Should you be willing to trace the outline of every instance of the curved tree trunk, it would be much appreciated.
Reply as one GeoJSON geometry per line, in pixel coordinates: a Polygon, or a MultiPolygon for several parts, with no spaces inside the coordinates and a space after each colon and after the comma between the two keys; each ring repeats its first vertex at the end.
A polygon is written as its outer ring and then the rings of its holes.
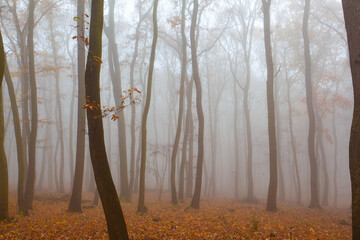
{"type": "MultiPolygon", "coordinates": [[[[128,239],[128,236],[125,222],[120,203],[111,174],[106,153],[104,137],[103,123],[102,118],[94,118],[101,113],[101,109],[98,108],[94,110],[87,109],[87,113],[89,144],[91,159],[96,183],[99,193],[108,227],[109,237],[111,239],[128,239]]],[[[90,35],[90,43],[85,74],[85,83],[86,95],[90,104],[95,103],[101,106],[100,95],[100,76],[102,49],[103,10],[104,6],[104,1],[100,0],[93,0],[91,8],[90,35]]]]}
{"type": "Polygon", "coordinates": [[[145,105],[142,118],[141,137],[141,162],[140,171],[139,192],[139,196],[138,207],[137,212],[144,213],[148,210],[145,205],[145,184],[146,162],[146,150],[147,130],[146,125],[147,127],[147,118],[149,110],[151,97],[152,83],[154,68],[155,57],[156,51],[156,47],[158,36],[158,31],[157,14],[158,4],[159,0],[154,0],[153,11],[153,30],[154,32],[152,45],[150,58],[150,62],[148,76],[148,81],[146,99],[145,105]]]}
{"type": "Polygon", "coordinates": [[[204,117],[202,105],[202,94],[201,83],[199,73],[198,63],[197,56],[197,47],[195,35],[195,31],[197,24],[198,11],[199,5],[198,0],[194,0],[193,12],[192,14],[190,34],[191,49],[193,77],[194,79],[196,90],[196,99],[197,113],[199,122],[198,137],[198,150],[197,165],[195,187],[194,194],[192,199],[191,206],[196,209],[199,209],[200,205],[200,201],[202,180],[203,161],[204,155],[204,117]]]}
{"type": "Polygon", "coordinates": [[[17,105],[15,92],[12,79],[10,73],[7,62],[5,59],[5,77],[8,88],[13,116],[15,134],[17,146],[18,166],[18,201],[19,213],[22,215],[28,215],[28,212],[25,206],[24,195],[24,188],[25,168],[22,137],[21,134],[21,130],[20,119],[17,105]]]}

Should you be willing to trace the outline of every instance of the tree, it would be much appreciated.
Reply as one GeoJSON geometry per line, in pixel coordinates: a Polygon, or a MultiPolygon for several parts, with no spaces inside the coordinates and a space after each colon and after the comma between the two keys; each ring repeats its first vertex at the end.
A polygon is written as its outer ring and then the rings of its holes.
{"type": "Polygon", "coordinates": [[[267,74],[267,97],[268,119],[268,130],[270,158],[270,179],[268,191],[267,204],[267,211],[276,211],[277,185],[278,180],[277,171],[277,153],[276,134],[275,119],[274,96],[274,68],[272,56],[271,42],[270,29],[270,12],[271,0],[262,0],[263,9],[264,17],[264,36],[266,56],[267,74]]]}
{"type": "Polygon", "coordinates": [[[34,194],[34,188],[36,172],[35,173],[36,161],[36,149],[37,127],[38,123],[37,114],[38,114],[37,107],[37,91],[35,75],[34,50],[34,21],[35,1],[31,0],[29,2],[29,9],[28,32],[28,40],[29,64],[29,72],[31,99],[31,127],[29,141],[29,163],[26,183],[25,196],[26,207],[29,209],[32,209],[32,205],[34,194]]]}
{"type": "Polygon", "coordinates": [[[344,13],[345,25],[347,33],[352,79],[354,98],[354,106],[353,117],[350,136],[349,151],[349,161],[352,196],[352,240],[360,239],[360,130],[360,69],[359,65],[360,47],[359,43],[360,41],[360,31],[359,27],[360,21],[360,15],[358,9],[360,9],[360,2],[355,0],[343,0],[342,3],[344,13]]]}
{"type": "Polygon", "coordinates": [[[140,169],[139,192],[139,196],[138,207],[137,212],[142,213],[146,213],[147,209],[145,205],[145,184],[146,162],[146,155],[147,123],[147,118],[149,110],[151,98],[152,83],[154,68],[155,57],[156,51],[156,47],[158,36],[158,31],[157,14],[158,4],[159,0],[154,0],[153,11],[153,39],[150,58],[150,62],[148,76],[148,80],[146,98],[145,106],[143,112],[142,118],[141,133],[141,164],[140,169]]]}
{"type": "MultiPolygon", "coordinates": [[[[122,100],[120,93],[122,93],[121,77],[119,57],[116,41],[115,34],[114,9],[115,11],[115,0],[111,0],[109,3],[109,20],[108,27],[105,27],[105,32],[107,37],[109,41],[108,47],[109,67],[110,74],[113,87],[113,93],[116,106],[121,106],[122,100]]],[[[124,113],[122,110],[119,114],[118,125],[118,138],[120,157],[120,198],[124,198],[126,201],[130,201],[130,194],[128,181],[127,164],[126,135],[125,122],[125,118],[124,113]]]]}
{"type": "MultiPolygon", "coordinates": [[[[181,35],[182,39],[181,52],[181,65],[180,88],[179,112],[178,116],[176,134],[172,151],[171,160],[171,188],[172,204],[177,205],[178,203],[176,189],[176,182],[175,178],[176,166],[176,158],[179,145],[181,132],[182,128],[182,124],[184,108],[184,100],[185,84],[187,73],[187,52],[185,29],[185,17],[186,1],[184,0],[182,1],[181,22],[181,35]]],[[[182,169],[184,169],[184,164],[182,161],[182,169]]]]}
{"type": "MultiPolygon", "coordinates": [[[[85,48],[83,40],[81,40],[81,36],[84,36],[84,21],[78,21],[77,34],[78,68],[78,102],[77,104],[78,108],[77,115],[77,135],[76,152],[76,156],[75,171],[74,180],[70,202],[69,204],[68,211],[73,212],[81,212],[81,200],[83,181],[84,166],[85,144],[85,133],[83,130],[85,127],[85,112],[83,109],[83,105],[85,102],[85,75],[84,77],[85,69],[85,48]]],[[[77,5],[77,17],[84,17],[85,0],[78,0],[77,5]]]]}
{"type": "Polygon", "coordinates": [[[4,144],[4,139],[5,135],[4,130],[4,114],[3,105],[2,88],[2,84],[4,75],[5,65],[5,54],[1,30],[0,31],[0,220],[8,219],[8,174],[7,161],[5,153],[4,144]]]}
{"type": "Polygon", "coordinates": [[[193,9],[191,21],[190,36],[191,50],[192,68],[192,72],[195,85],[196,89],[196,105],[199,124],[198,135],[198,145],[197,168],[196,173],[195,188],[193,196],[191,203],[191,207],[196,208],[194,209],[199,209],[200,205],[200,201],[202,180],[202,175],[204,152],[204,117],[202,103],[202,88],[199,74],[199,70],[197,56],[197,46],[195,34],[195,30],[197,26],[197,21],[199,5],[198,0],[193,0],[193,9]]]}
{"type": "Polygon", "coordinates": [[[63,123],[62,119],[63,117],[61,104],[60,93],[60,76],[58,68],[58,56],[56,42],[54,34],[54,29],[53,16],[50,16],[49,26],[50,30],[50,37],[53,59],[53,61],[55,69],[55,82],[56,86],[55,90],[57,114],[58,119],[57,130],[58,138],[60,142],[60,173],[59,180],[60,186],[59,190],[61,194],[65,192],[64,183],[64,144],[63,123]]]}
{"type": "Polygon", "coordinates": [[[302,29],[304,45],[305,67],[305,76],[306,94],[306,98],[307,108],[309,120],[308,143],[308,151],[310,164],[311,176],[311,195],[310,208],[320,208],[318,192],[318,188],[317,165],[315,151],[315,115],[313,103],[312,77],[311,63],[310,46],[308,32],[308,23],[310,11],[310,0],[305,0],[305,5],[303,21],[303,27],[302,29]]]}
{"type": "Polygon", "coordinates": [[[25,205],[24,194],[24,187],[25,167],[23,149],[23,144],[21,134],[20,119],[17,105],[15,92],[12,80],[6,58],[5,61],[5,77],[8,88],[13,116],[15,136],[16,138],[17,147],[18,169],[18,201],[19,213],[24,216],[29,215],[25,205]]]}
{"type": "MultiPolygon", "coordinates": [[[[96,183],[104,211],[110,239],[128,239],[128,235],[124,218],[120,204],[112,178],[106,153],[104,137],[103,123],[102,118],[95,117],[101,115],[101,108],[94,108],[93,110],[87,109],[87,114],[90,154],[96,183]]],[[[85,88],[88,103],[94,103],[101,106],[100,97],[100,76],[102,49],[102,38],[104,1],[100,0],[93,0],[91,8],[90,33],[89,42],[90,42],[85,74],[85,88]]]]}

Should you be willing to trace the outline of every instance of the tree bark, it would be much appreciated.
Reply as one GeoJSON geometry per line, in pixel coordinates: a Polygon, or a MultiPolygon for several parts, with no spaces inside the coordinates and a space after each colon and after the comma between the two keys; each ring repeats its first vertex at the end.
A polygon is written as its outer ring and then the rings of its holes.
{"type": "Polygon", "coordinates": [[[267,75],[267,97],[268,119],[268,130],[270,158],[270,179],[268,191],[267,204],[267,211],[276,211],[277,209],[276,203],[278,179],[277,172],[277,151],[276,134],[275,119],[274,96],[274,68],[272,56],[271,42],[270,23],[270,12],[271,0],[262,0],[263,9],[264,17],[264,38],[266,55],[267,75]]]}
{"type": "Polygon", "coordinates": [[[310,0],[305,0],[305,5],[303,21],[303,27],[302,31],[304,44],[305,68],[305,76],[306,94],[306,98],[307,108],[309,120],[308,145],[308,151],[310,164],[311,176],[311,195],[310,208],[320,208],[318,192],[317,162],[315,152],[315,116],[313,102],[312,77],[311,63],[310,46],[309,38],[308,33],[308,22],[310,11],[310,0]]]}
{"type": "MultiPolygon", "coordinates": [[[[102,118],[96,118],[94,117],[101,114],[101,108],[97,108],[94,110],[87,109],[87,115],[90,153],[95,179],[104,211],[110,239],[128,239],[128,236],[125,222],[120,203],[112,178],[108,162],[105,146],[103,124],[102,118]]],[[[102,49],[102,37],[104,1],[100,0],[93,0],[91,8],[90,33],[90,42],[85,74],[85,83],[86,95],[90,104],[94,103],[101,106],[100,95],[100,76],[102,49]]]]}
{"type": "Polygon", "coordinates": [[[145,184],[146,162],[146,150],[147,142],[146,144],[147,136],[147,118],[149,110],[151,98],[152,84],[154,68],[155,57],[156,51],[156,47],[158,36],[158,31],[157,14],[158,4],[159,0],[154,0],[153,11],[153,39],[151,51],[149,68],[147,90],[145,106],[143,112],[142,118],[141,135],[141,162],[140,169],[139,192],[139,196],[138,207],[137,212],[142,213],[146,213],[147,209],[145,205],[145,184]]]}
{"type": "Polygon", "coordinates": [[[344,0],[342,1],[345,23],[347,34],[349,50],[350,62],[352,76],[354,99],[354,104],[353,119],[351,128],[349,150],[349,162],[352,196],[352,239],[355,240],[360,239],[360,62],[359,58],[360,54],[360,31],[359,27],[360,21],[360,16],[359,12],[360,6],[360,2],[356,0],[344,0]]]}

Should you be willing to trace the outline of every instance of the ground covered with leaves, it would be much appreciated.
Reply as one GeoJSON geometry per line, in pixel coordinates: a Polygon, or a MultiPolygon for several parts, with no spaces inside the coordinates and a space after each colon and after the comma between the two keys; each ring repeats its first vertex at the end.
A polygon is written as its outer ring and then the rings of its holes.
{"type": "MultiPolygon", "coordinates": [[[[137,206],[136,201],[129,203],[122,203],[130,238],[135,239],[316,239],[351,239],[351,213],[350,209],[333,210],[327,209],[315,210],[288,204],[279,204],[279,210],[275,213],[265,212],[265,203],[251,204],[240,202],[236,202],[230,199],[202,199],[200,211],[189,208],[189,201],[182,202],[177,206],[173,206],[166,200],[171,198],[165,195],[161,204],[157,201],[155,196],[150,195],[147,201],[148,213],[141,215],[136,213],[137,206]]],[[[83,213],[67,213],[68,196],[56,195],[39,195],[34,202],[34,208],[28,217],[22,217],[16,214],[16,198],[10,198],[10,212],[12,219],[7,222],[0,222],[0,239],[108,239],[105,218],[101,206],[92,206],[91,195],[86,195],[83,205],[83,213]]]]}

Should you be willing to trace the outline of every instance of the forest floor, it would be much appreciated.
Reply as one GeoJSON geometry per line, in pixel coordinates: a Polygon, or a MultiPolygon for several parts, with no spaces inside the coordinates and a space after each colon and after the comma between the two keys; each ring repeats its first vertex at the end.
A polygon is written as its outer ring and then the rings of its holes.
{"type": "MultiPolygon", "coordinates": [[[[137,206],[136,201],[122,204],[130,238],[135,239],[307,239],[319,239],[323,240],[338,239],[351,239],[351,209],[342,209],[332,210],[328,209],[316,210],[289,204],[279,204],[277,212],[273,213],[265,211],[265,203],[251,204],[240,202],[236,202],[230,199],[202,199],[200,211],[189,208],[189,199],[175,207],[170,204],[170,196],[163,196],[160,204],[155,195],[147,194],[147,203],[148,213],[141,215],[136,213],[137,206]]],[[[70,213],[66,211],[68,206],[68,196],[43,194],[36,197],[29,217],[22,217],[16,214],[16,198],[10,197],[10,214],[13,219],[9,222],[0,222],[0,239],[108,239],[105,219],[101,205],[93,207],[90,193],[86,195],[83,205],[83,213],[70,213]]],[[[132,199],[138,199],[135,195],[132,199]]]]}

